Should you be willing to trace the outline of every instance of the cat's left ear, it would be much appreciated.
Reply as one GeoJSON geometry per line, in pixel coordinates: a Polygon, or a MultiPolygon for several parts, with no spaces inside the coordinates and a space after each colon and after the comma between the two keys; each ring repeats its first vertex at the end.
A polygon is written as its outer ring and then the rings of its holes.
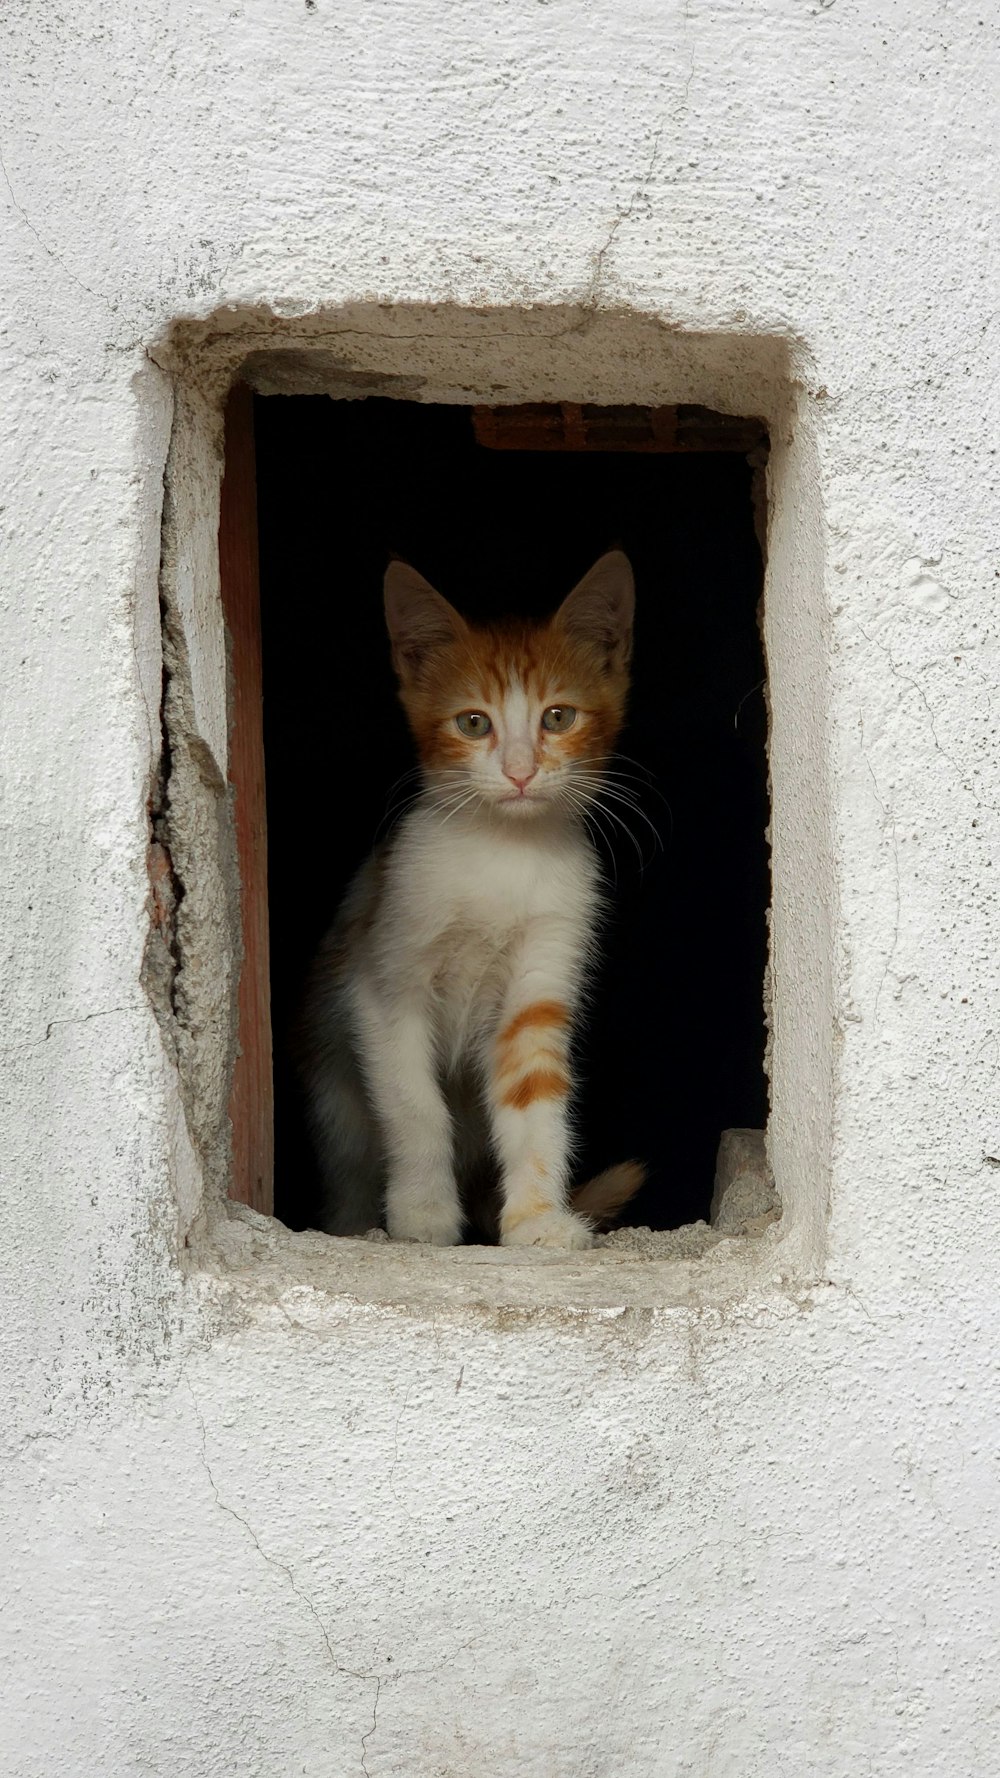
{"type": "Polygon", "coordinates": [[[607,668],[623,670],[631,659],[634,610],[634,579],[630,563],[623,551],[616,549],[603,554],[564,601],[556,613],[555,622],[575,638],[598,647],[604,655],[607,668]]]}
{"type": "Polygon", "coordinates": [[[420,673],[430,657],[451,643],[467,636],[468,627],[457,611],[408,563],[395,559],[390,562],[384,577],[384,601],[387,626],[391,640],[393,660],[399,678],[404,683],[420,673]]]}

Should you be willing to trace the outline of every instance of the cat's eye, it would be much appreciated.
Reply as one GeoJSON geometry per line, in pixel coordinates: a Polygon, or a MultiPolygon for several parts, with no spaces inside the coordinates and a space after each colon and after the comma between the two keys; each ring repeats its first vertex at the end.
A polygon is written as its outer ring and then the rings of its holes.
{"type": "Polygon", "coordinates": [[[459,714],[455,717],[455,723],[461,733],[470,738],[481,738],[489,734],[493,727],[490,719],[485,713],[478,711],[467,711],[459,714]]]}
{"type": "Polygon", "coordinates": [[[557,733],[564,732],[573,726],[577,713],[576,708],[568,705],[553,705],[544,711],[541,719],[542,727],[547,731],[557,733]]]}

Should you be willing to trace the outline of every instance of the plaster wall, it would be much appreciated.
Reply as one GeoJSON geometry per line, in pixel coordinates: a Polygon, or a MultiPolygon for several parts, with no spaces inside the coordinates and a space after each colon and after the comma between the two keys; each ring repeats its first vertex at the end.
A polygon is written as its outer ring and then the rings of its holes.
{"type": "Polygon", "coordinates": [[[367,1774],[369,1778],[640,1774],[821,1778],[998,1773],[998,1428],[997,803],[997,31],[988,11],[965,0],[751,0],[747,3],[333,5],[332,0],[33,5],[9,0],[4,12],[2,451],[3,1103],[0,1659],[5,1678],[0,1765],[12,1774],[367,1774]],[[253,354],[252,375],[358,394],[376,385],[433,399],[687,399],[768,416],[773,432],[767,636],[775,712],[774,1160],[787,1214],[764,1238],[666,1262],[373,1252],[285,1234],[223,1204],[225,1064],[232,1047],[224,654],[212,557],[221,399],[234,367],[253,354]],[[148,805],[161,794],[161,539],[185,947],[173,1013],[149,974],[148,805]]]}

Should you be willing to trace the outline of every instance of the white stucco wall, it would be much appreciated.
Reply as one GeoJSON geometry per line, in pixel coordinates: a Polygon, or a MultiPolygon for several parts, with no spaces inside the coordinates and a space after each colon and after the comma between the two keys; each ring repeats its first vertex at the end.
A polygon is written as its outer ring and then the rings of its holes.
{"type": "MultiPolygon", "coordinates": [[[[15,1776],[305,1774],[310,1778],[606,1778],[984,1777],[1000,1771],[998,1712],[998,1175],[997,440],[997,35],[990,9],[967,0],[805,0],[343,4],[330,0],[180,0],[140,7],[114,0],[4,7],[2,463],[3,1080],[0,1767],[15,1776]],[[762,1242],[674,1265],[361,1253],[225,1215],[193,1102],[140,979],[147,934],[146,805],[160,743],[160,512],[171,436],[167,591],[184,630],[188,739],[204,785],[226,767],[219,624],[211,558],[217,406],[231,365],[285,344],[344,379],[377,371],[455,398],[689,399],[767,414],[774,429],[768,637],[775,702],[776,993],[774,1154],[789,1214],[762,1242]]],[[[216,918],[208,850],[188,908],[216,918]]]]}

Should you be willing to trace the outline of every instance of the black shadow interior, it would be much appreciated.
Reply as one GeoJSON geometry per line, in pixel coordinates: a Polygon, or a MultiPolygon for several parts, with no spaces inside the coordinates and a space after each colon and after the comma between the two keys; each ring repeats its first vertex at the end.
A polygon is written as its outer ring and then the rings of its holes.
{"type": "Polygon", "coordinates": [[[621,831],[605,851],[609,877],[617,876],[601,966],[580,1047],[581,1179],[616,1160],[642,1156],[651,1176],[625,1221],[667,1229],[708,1215],[719,1132],[731,1125],[762,1127],[766,1119],[763,993],[769,877],[764,667],[756,617],[762,579],[747,458],[734,453],[642,454],[625,452],[495,451],[476,444],[470,409],[383,400],[337,401],[322,397],[257,397],[255,405],[263,637],[271,962],[275,1055],[276,1215],[296,1229],[314,1222],[315,1171],[286,1049],[287,1030],[309,961],[349,879],[381,830],[393,784],[414,760],[393,683],[381,606],[381,579],[390,552],[407,558],[468,616],[547,613],[610,544],[626,548],[637,575],[637,619],[631,718],[620,744],[663,849],[643,820],[629,817],[636,844],[621,831]]]}

